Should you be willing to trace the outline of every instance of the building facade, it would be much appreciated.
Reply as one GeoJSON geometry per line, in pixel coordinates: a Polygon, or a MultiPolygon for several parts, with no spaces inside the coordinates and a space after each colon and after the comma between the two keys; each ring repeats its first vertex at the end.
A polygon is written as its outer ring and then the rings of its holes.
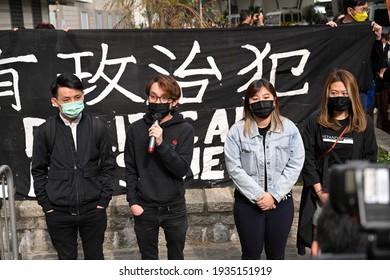
{"type": "Polygon", "coordinates": [[[56,29],[63,29],[67,28],[74,29],[111,29],[116,27],[122,17],[121,13],[117,11],[108,9],[106,4],[111,1],[103,0],[70,0],[62,1],[40,0],[0,0],[0,30],[9,30],[15,28],[33,28],[39,23],[52,23],[56,29]]]}

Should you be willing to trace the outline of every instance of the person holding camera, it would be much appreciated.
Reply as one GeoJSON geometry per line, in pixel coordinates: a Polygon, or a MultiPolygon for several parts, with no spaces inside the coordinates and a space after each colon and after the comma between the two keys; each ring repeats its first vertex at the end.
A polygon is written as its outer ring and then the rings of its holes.
{"type": "Polygon", "coordinates": [[[241,28],[248,28],[256,26],[259,24],[259,26],[264,26],[263,16],[262,12],[253,14],[251,11],[247,10],[241,10],[240,15],[240,22],[238,26],[236,27],[241,28]]]}
{"type": "Polygon", "coordinates": [[[252,17],[252,13],[248,10],[241,10],[240,13],[240,22],[238,26],[236,27],[241,28],[247,28],[252,27],[253,23],[252,17]]]}
{"type": "Polygon", "coordinates": [[[253,16],[253,25],[256,26],[264,26],[264,17],[262,12],[260,11],[259,13],[255,13],[253,16]]]}
{"type": "Polygon", "coordinates": [[[344,164],[347,160],[362,159],[377,162],[377,144],[372,120],[365,114],[359,98],[359,87],[353,74],[348,71],[340,69],[335,69],[329,74],[323,91],[323,95],[319,111],[312,114],[308,119],[302,135],[305,148],[305,162],[302,172],[303,186],[300,205],[299,216],[297,242],[298,254],[305,255],[305,247],[310,247],[315,236],[317,220],[324,203],[328,201],[329,179],[330,168],[335,164],[344,164]]]}

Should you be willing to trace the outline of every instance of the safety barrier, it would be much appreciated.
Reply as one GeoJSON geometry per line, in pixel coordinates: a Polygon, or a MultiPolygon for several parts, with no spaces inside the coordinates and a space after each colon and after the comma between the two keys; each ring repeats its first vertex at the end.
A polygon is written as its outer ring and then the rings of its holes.
{"type": "Polygon", "coordinates": [[[12,171],[9,166],[3,164],[0,168],[1,189],[0,206],[0,247],[1,259],[16,260],[18,259],[18,248],[16,224],[15,197],[15,190],[13,176],[12,171]]]}

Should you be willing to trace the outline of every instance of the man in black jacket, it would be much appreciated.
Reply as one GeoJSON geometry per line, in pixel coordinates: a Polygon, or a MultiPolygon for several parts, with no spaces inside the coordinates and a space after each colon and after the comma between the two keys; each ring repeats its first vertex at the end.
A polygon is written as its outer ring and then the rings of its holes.
{"type": "Polygon", "coordinates": [[[189,171],[193,153],[194,133],[193,127],[183,119],[175,107],[178,103],[181,93],[179,85],[172,77],[164,75],[157,75],[147,85],[145,91],[149,104],[148,112],[139,120],[130,125],[127,131],[124,155],[126,170],[127,198],[135,223],[135,231],[142,259],[158,259],[158,236],[160,227],[164,230],[168,252],[168,259],[184,259],[183,253],[187,228],[187,213],[185,201],[185,191],[183,178],[189,171]]]}
{"type": "Polygon", "coordinates": [[[113,181],[115,170],[115,163],[108,134],[102,122],[88,114],[82,113],[84,106],[83,84],[74,74],[62,74],[51,84],[51,104],[59,109],[59,114],[49,119],[35,130],[32,163],[32,174],[34,181],[34,188],[37,200],[45,213],[47,226],[52,242],[58,254],[58,259],[77,259],[77,240],[79,232],[82,243],[85,259],[104,259],[103,250],[104,235],[107,224],[106,208],[109,204],[113,191],[113,181]]]}

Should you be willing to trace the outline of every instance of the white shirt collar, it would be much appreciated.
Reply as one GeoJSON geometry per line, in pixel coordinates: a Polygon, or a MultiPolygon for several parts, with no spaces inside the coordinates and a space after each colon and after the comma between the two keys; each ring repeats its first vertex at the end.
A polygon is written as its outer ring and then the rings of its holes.
{"type": "Polygon", "coordinates": [[[64,122],[65,125],[68,126],[72,127],[73,126],[77,126],[79,123],[81,119],[82,115],[82,113],[80,113],[78,117],[71,123],[70,121],[63,117],[61,113],[59,113],[60,117],[64,122]]]}

